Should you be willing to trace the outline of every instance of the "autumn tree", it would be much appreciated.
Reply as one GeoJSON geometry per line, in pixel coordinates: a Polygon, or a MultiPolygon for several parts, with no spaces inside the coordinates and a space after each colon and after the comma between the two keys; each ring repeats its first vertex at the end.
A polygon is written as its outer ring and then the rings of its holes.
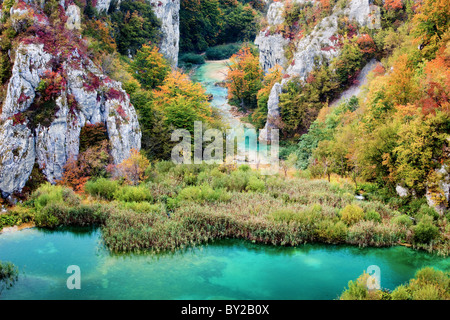
{"type": "Polygon", "coordinates": [[[252,52],[249,46],[243,48],[236,54],[232,56],[230,60],[229,69],[226,80],[227,80],[228,96],[230,104],[238,107],[244,110],[253,109],[257,108],[257,95],[262,86],[263,76],[263,72],[260,66],[258,56],[252,53],[252,52]]]}
{"type": "Polygon", "coordinates": [[[153,89],[162,84],[170,71],[170,67],[160,52],[158,47],[149,43],[148,44],[144,44],[140,50],[138,50],[131,63],[130,68],[133,75],[141,84],[143,88],[148,90],[153,89]]]}
{"type": "MultiPolygon", "coordinates": [[[[130,156],[119,164],[112,170],[114,178],[123,178],[126,184],[137,185],[146,178],[145,171],[150,164],[149,160],[144,156],[136,149],[131,149],[130,156]]],[[[108,169],[111,170],[111,167],[108,169]]]]}
{"type": "Polygon", "coordinates": [[[183,128],[188,130],[193,133],[194,127],[194,121],[201,121],[212,126],[218,126],[219,122],[214,116],[214,111],[209,103],[204,89],[201,84],[192,82],[188,76],[178,71],[174,71],[168,75],[163,84],[153,91],[153,97],[152,102],[155,108],[164,115],[166,126],[177,128],[183,128]]]}
{"type": "Polygon", "coordinates": [[[413,31],[417,39],[421,42],[420,45],[424,56],[428,59],[434,58],[436,52],[439,47],[439,42],[442,40],[444,33],[448,32],[450,25],[450,8],[448,0],[424,0],[419,3],[418,13],[413,17],[414,29],[413,31]]]}

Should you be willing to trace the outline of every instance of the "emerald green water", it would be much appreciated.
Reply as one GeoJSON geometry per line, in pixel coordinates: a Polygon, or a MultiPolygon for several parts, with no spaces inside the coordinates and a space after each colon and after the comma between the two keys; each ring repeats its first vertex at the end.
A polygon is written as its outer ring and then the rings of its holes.
{"type": "Polygon", "coordinates": [[[450,270],[450,259],[435,256],[403,247],[362,249],[346,246],[318,245],[306,245],[296,248],[278,247],[253,244],[247,241],[225,240],[168,254],[114,255],[102,246],[100,229],[72,229],[49,231],[35,228],[0,235],[0,260],[13,262],[20,270],[19,279],[11,289],[2,291],[0,299],[336,299],[347,285],[348,281],[355,279],[370,265],[379,265],[381,273],[381,287],[392,289],[412,278],[417,270],[424,266],[433,266],[442,270],[450,270]],[[67,278],[71,275],[66,272],[68,265],[78,265],[81,270],[81,290],[69,290],[66,286],[67,278]]]}

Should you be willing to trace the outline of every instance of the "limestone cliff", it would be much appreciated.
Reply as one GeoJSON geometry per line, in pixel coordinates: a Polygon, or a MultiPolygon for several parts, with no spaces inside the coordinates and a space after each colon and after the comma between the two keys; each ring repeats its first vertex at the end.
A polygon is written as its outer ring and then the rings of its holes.
{"type": "Polygon", "coordinates": [[[178,65],[179,41],[180,36],[179,27],[179,22],[180,0],[150,0],[150,2],[156,15],[161,22],[161,29],[163,37],[160,47],[161,52],[174,68],[178,65]]]}
{"type": "MultiPolygon", "coordinates": [[[[61,40],[51,39],[51,32],[36,32],[35,36],[22,39],[13,54],[13,66],[2,107],[0,118],[0,190],[4,198],[22,189],[29,177],[35,162],[39,165],[48,180],[53,183],[62,176],[64,166],[69,157],[78,155],[80,131],[85,124],[102,122],[106,126],[113,159],[116,164],[129,157],[131,148],[140,149],[141,132],[134,107],[130,103],[129,98],[119,82],[114,81],[102,74],[95,64],[82,51],[82,41],[78,46],[76,33],[56,34],[61,40]],[[55,41],[67,41],[64,45],[53,45],[55,41]]],[[[26,6],[21,2],[20,7],[14,6],[10,12],[20,10],[22,15],[26,11],[37,17],[37,28],[48,31],[49,22],[44,15],[37,15],[33,9],[26,6]]],[[[79,10],[70,8],[70,17],[67,21],[71,27],[76,28],[78,19],[77,14],[79,10]]],[[[20,15],[14,14],[15,23],[20,26],[20,15]]],[[[68,31],[67,25],[61,32],[68,31]]]]}
{"type": "Polygon", "coordinates": [[[264,71],[266,73],[277,64],[284,67],[287,61],[284,48],[289,42],[289,40],[284,38],[280,33],[273,33],[272,30],[283,23],[284,19],[282,15],[284,8],[284,2],[275,2],[270,5],[267,15],[267,20],[268,26],[258,34],[255,40],[255,44],[259,47],[260,55],[260,64],[264,71]]]}

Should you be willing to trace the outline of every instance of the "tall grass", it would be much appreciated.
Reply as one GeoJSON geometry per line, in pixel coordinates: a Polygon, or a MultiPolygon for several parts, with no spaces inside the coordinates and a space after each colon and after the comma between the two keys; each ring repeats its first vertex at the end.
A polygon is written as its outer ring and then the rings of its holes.
{"type": "Polygon", "coordinates": [[[122,186],[119,182],[106,179],[90,180],[86,185],[86,194],[95,197],[87,203],[69,190],[56,186],[44,185],[32,195],[36,225],[54,228],[60,225],[76,225],[101,224],[105,244],[113,251],[170,250],[222,238],[236,238],[276,245],[294,246],[307,242],[316,242],[336,244],[344,243],[361,246],[391,246],[400,243],[410,243],[416,248],[422,248],[448,255],[450,251],[449,242],[441,232],[448,224],[445,216],[435,220],[433,213],[421,208],[420,220],[401,215],[397,210],[379,201],[355,201],[352,186],[345,184],[330,183],[325,180],[311,180],[300,178],[287,178],[276,176],[263,176],[245,166],[240,167],[211,165],[174,165],[168,162],[161,162],[154,166],[150,181],[137,186],[122,186]]]}

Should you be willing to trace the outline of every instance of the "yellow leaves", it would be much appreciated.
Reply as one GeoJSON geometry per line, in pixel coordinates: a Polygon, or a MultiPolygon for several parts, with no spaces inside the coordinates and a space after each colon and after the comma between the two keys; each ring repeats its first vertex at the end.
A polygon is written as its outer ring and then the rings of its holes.
{"type": "Polygon", "coordinates": [[[388,76],[386,91],[386,94],[392,99],[394,103],[399,104],[405,104],[417,98],[418,93],[418,89],[416,84],[413,79],[414,71],[411,67],[408,66],[408,57],[406,54],[402,54],[394,63],[392,72],[388,76]]]}
{"type": "Polygon", "coordinates": [[[142,181],[146,178],[145,174],[145,170],[147,169],[150,164],[149,160],[135,149],[131,149],[129,158],[125,159],[117,166],[117,170],[121,173],[119,174],[124,178],[126,183],[133,185],[137,185],[141,181],[142,181]]]}
{"type": "Polygon", "coordinates": [[[188,128],[192,127],[194,123],[187,123],[185,122],[201,120],[209,124],[218,122],[213,118],[213,110],[211,106],[208,102],[205,90],[200,83],[193,83],[188,76],[174,69],[166,78],[163,84],[153,91],[153,104],[164,114],[168,121],[177,127],[188,128]],[[186,112],[184,120],[180,118],[182,112],[186,112]]]}

